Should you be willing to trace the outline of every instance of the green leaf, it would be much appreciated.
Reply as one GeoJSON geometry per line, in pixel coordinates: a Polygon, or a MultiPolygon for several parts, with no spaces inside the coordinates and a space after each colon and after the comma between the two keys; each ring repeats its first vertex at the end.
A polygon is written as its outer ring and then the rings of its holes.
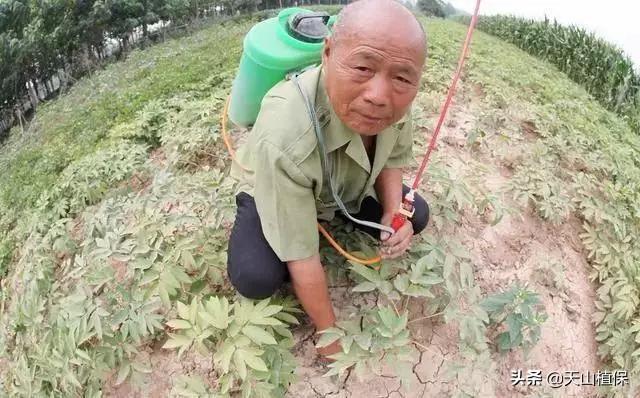
{"type": "Polygon", "coordinates": [[[486,311],[490,313],[494,313],[499,312],[503,310],[506,304],[510,303],[512,300],[508,298],[503,295],[493,295],[484,299],[480,304],[482,308],[486,311]]]}
{"type": "Polygon", "coordinates": [[[379,282],[383,280],[380,276],[378,272],[369,267],[356,263],[352,263],[351,270],[360,275],[366,279],[371,282],[379,282]]]}
{"type": "Polygon", "coordinates": [[[396,289],[403,293],[405,293],[407,290],[409,286],[409,275],[405,274],[402,274],[397,276],[394,280],[394,285],[396,289]]]}
{"type": "Polygon", "coordinates": [[[163,346],[162,348],[168,349],[180,347],[185,346],[189,344],[193,341],[192,338],[187,337],[187,336],[175,334],[169,334],[170,338],[163,346]]]}
{"type": "Polygon", "coordinates": [[[371,348],[372,337],[371,333],[368,332],[363,334],[354,336],[354,340],[363,350],[367,351],[371,348]]]}
{"type": "Polygon", "coordinates": [[[510,349],[511,347],[511,343],[508,332],[503,332],[497,336],[497,341],[498,347],[500,351],[506,351],[510,349]]]}
{"type": "Polygon", "coordinates": [[[395,321],[397,317],[393,309],[392,309],[388,307],[383,307],[378,310],[378,315],[386,327],[391,330],[393,329],[394,321],[395,321]]]}
{"type": "Polygon", "coordinates": [[[228,373],[231,360],[234,353],[237,347],[232,343],[232,340],[226,340],[223,344],[221,348],[214,354],[214,360],[221,368],[224,374],[228,373]]]}
{"type": "Polygon", "coordinates": [[[76,349],[76,355],[77,355],[81,358],[86,360],[87,361],[91,361],[91,359],[89,355],[83,350],[81,349],[76,349]]]}
{"type": "Polygon", "coordinates": [[[181,252],[182,265],[189,269],[195,268],[196,264],[196,262],[192,254],[189,250],[185,250],[181,252]]]}
{"type": "Polygon", "coordinates": [[[250,367],[258,371],[267,372],[268,370],[266,365],[264,361],[259,357],[247,351],[243,351],[242,354],[244,360],[247,364],[250,367]]]}
{"type": "Polygon", "coordinates": [[[223,394],[227,394],[232,386],[233,386],[233,381],[235,380],[232,374],[228,373],[225,373],[219,380],[220,392],[223,394]]]}
{"type": "Polygon", "coordinates": [[[335,328],[329,328],[318,332],[321,334],[321,335],[315,347],[323,347],[327,346],[331,344],[345,335],[345,334],[342,330],[335,328]]]}
{"type": "Polygon", "coordinates": [[[444,282],[444,279],[436,274],[431,273],[429,274],[420,276],[415,278],[411,278],[411,282],[425,286],[429,286],[439,284],[444,282]]]}
{"type": "Polygon", "coordinates": [[[344,353],[348,354],[353,344],[354,340],[354,336],[352,335],[346,335],[340,339],[340,344],[344,353]]]}
{"type": "Polygon", "coordinates": [[[367,292],[372,291],[376,289],[376,285],[374,283],[370,282],[367,281],[359,284],[352,289],[353,292],[367,292]]]}
{"type": "Polygon", "coordinates": [[[120,368],[117,374],[116,380],[114,384],[117,386],[123,383],[131,372],[131,365],[128,363],[124,363],[120,368]]]}
{"type": "MultiPolygon", "coordinates": [[[[169,293],[163,284],[159,284],[158,287],[158,294],[159,294],[163,304],[167,307],[171,306],[171,298],[169,297],[169,293]]],[[[188,317],[184,319],[188,319],[190,317],[186,316],[188,317]]]]}
{"type": "Polygon", "coordinates": [[[255,326],[251,325],[247,325],[242,328],[242,333],[248,337],[258,345],[267,344],[277,344],[277,343],[273,336],[265,331],[265,330],[255,326]]]}
{"type": "Polygon", "coordinates": [[[263,317],[259,315],[255,315],[257,316],[250,318],[250,323],[257,325],[269,326],[273,326],[282,325],[282,322],[275,318],[271,317],[263,317]]]}
{"type": "Polygon", "coordinates": [[[515,342],[518,338],[521,333],[522,322],[518,318],[516,314],[510,314],[506,319],[506,323],[508,327],[509,337],[511,342],[515,342]]]}
{"type": "Polygon", "coordinates": [[[189,318],[189,307],[183,303],[179,301],[175,304],[177,305],[177,310],[179,315],[181,319],[188,320],[189,318]]]}
{"type": "Polygon", "coordinates": [[[236,350],[233,356],[233,362],[238,373],[238,374],[243,381],[245,380],[247,376],[247,372],[246,363],[244,359],[243,353],[244,352],[240,350],[236,350]]]}
{"type": "Polygon", "coordinates": [[[199,314],[208,324],[213,326],[218,329],[226,329],[229,325],[229,304],[226,298],[211,297],[205,304],[206,312],[200,312],[199,314]]]}
{"type": "Polygon", "coordinates": [[[265,317],[271,316],[276,314],[282,311],[283,307],[279,305],[269,305],[259,311],[262,316],[265,317]]]}
{"type": "Polygon", "coordinates": [[[293,315],[286,312],[280,312],[274,316],[276,317],[276,318],[281,320],[290,324],[294,324],[298,325],[299,323],[298,319],[294,316],[293,315]]]}
{"type": "Polygon", "coordinates": [[[191,284],[189,291],[192,295],[196,295],[203,291],[207,286],[207,282],[208,283],[206,279],[198,279],[191,284]]]}
{"type": "Polygon", "coordinates": [[[277,325],[279,326],[274,326],[272,327],[275,332],[281,336],[287,338],[293,339],[293,335],[290,329],[287,327],[283,325],[277,325]]]}
{"type": "Polygon", "coordinates": [[[189,316],[188,320],[193,324],[196,323],[196,319],[198,312],[199,303],[197,299],[192,299],[192,300],[189,307],[189,316]]]}
{"type": "Polygon", "coordinates": [[[152,373],[152,370],[149,364],[140,362],[134,362],[132,365],[133,369],[137,371],[138,372],[148,374],[152,373]]]}
{"type": "Polygon", "coordinates": [[[191,329],[192,327],[191,323],[185,320],[182,320],[177,319],[169,321],[166,324],[170,327],[174,329],[191,329]]]}
{"type": "Polygon", "coordinates": [[[99,340],[102,340],[103,336],[103,334],[102,323],[99,315],[96,310],[91,316],[92,323],[94,328],[96,332],[96,334],[99,340]]]}
{"type": "Polygon", "coordinates": [[[474,305],[471,309],[475,316],[482,320],[486,325],[490,322],[489,319],[488,315],[484,309],[480,306],[478,305],[474,305]]]}

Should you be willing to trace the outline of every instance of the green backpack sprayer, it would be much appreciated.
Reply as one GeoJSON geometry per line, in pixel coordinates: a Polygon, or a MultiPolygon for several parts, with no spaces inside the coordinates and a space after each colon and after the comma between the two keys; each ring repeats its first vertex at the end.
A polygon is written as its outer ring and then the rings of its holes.
{"type": "Polygon", "coordinates": [[[269,89],[282,80],[291,72],[296,72],[320,62],[324,39],[329,33],[329,27],[336,19],[323,12],[314,12],[299,8],[289,8],[281,11],[277,17],[265,20],[253,26],[246,36],[243,43],[243,52],[236,78],[233,83],[229,107],[229,118],[235,124],[246,127],[253,125],[259,112],[262,99],[269,89]]]}
{"type": "MultiPolygon", "coordinates": [[[[244,39],[244,46],[239,68],[221,118],[223,138],[234,161],[235,155],[228,138],[226,127],[228,114],[231,121],[240,126],[249,127],[255,123],[263,97],[275,84],[285,79],[291,80],[297,88],[305,105],[317,139],[324,179],[328,182],[332,196],[346,217],[354,222],[394,234],[413,214],[414,193],[418,186],[436,142],[462,70],[478,15],[480,0],[477,0],[455,74],[425,155],[409,193],[404,197],[401,206],[393,218],[391,227],[379,224],[356,219],[349,214],[335,189],[324,143],[324,138],[313,103],[298,82],[297,77],[301,70],[320,62],[324,39],[330,34],[330,28],[335,22],[335,18],[323,12],[314,12],[299,8],[290,8],[282,10],[277,17],[265,20],[253,26],[244,39]]],[[[370,265],[380,261],[380,256],[369,259],[360,259],[350,254],[339,246],[322,226],[318,222],[318,229],[338,252],[350,260],[361,264],[370,265]]]]}

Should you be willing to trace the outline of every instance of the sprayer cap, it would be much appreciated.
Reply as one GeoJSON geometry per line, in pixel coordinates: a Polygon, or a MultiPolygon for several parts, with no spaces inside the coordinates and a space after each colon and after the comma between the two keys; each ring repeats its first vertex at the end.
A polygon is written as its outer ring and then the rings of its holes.
{"type": "Polygon", "coordinates": [[[330,16],[325,12],[302,12],[293,15],[289,20],[288,27],[289,34],[293,37],[304,42],[315,43],[322,42],[329,33],[329,30],[327,26],[330,16]]]}

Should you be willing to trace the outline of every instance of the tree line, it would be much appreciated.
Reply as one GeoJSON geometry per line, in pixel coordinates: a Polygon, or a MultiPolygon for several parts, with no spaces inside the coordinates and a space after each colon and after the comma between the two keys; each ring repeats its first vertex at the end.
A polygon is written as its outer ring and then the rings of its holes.
{"type": "Polygon", "coordinates": [[[124,54],[134,45],[143,45],[162,39],[164,30],[187,25],[197,20],[214,17],[227,17],[269,9],[316,4],[347,4],[347,0],[15,0],[0,0],[0,136],[14,124],[22,123],[26,114],[34,111],[40,101],[52,97],[65,90],[71,82],[103,64],[105,59],[111,56],[124,54]]]}
{"type": "Polygon", "coordinates": [[[424,15],[442,18],[447,18],[457,16],[470,15],[464,11],[455,8],[450,2],[446,2],[442,0],[418,0],[416,6],[424,15]]]}

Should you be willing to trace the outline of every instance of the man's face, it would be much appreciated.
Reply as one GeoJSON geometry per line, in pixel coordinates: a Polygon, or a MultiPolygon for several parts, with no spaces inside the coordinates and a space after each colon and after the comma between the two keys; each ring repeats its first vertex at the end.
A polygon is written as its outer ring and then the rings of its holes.
{"type": "Polygon", "coordinates": [[[425,50],[421,41],[405,41],[400,26],[397,31],[383,34],[369,34],[362,32],[340,36],[338,44],[330,38],[326,40],[323,55],[323,63],[325,70],[325,87],[334,110],[343,123],[353,130],[363,135],[374,135],[401,119],[407,111],[417,92],[425,56],[425,50]]]}

